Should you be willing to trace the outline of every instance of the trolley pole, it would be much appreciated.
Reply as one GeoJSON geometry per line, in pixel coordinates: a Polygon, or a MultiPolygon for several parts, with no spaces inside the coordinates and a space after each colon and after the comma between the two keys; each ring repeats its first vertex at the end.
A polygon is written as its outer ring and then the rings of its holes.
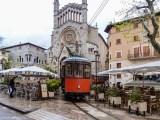
{"type": "Polygon", "coordinates": [[[96,79],[96,92],[95,99],[97,100],[98,95],[97,97],[98,94],[97,87],[98,78],[97,80],[97,72],[98,72],[97,68],[98,70],[97,65],[100,55],[97,50],[95,52],[94,50],[95,58],[95,73],[96,77],[95,75],[96,79]]]}

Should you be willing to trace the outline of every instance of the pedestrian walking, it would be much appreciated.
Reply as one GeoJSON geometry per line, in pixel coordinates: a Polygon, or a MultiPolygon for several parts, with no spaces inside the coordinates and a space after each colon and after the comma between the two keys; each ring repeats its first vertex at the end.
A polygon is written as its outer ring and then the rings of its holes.
{"type": "Polygon", "coordinates": [[[13,97],[13,92],[16,91],[15,86],[15,82],[14,82],[17,76],[14,76],[11,80],[10,78],[9,85],[10,97],[13,97]]]}

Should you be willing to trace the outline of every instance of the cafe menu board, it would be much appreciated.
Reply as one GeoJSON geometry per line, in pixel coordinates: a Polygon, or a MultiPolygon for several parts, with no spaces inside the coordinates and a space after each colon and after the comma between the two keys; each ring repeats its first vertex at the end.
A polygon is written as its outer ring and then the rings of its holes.
{"type": "Polygon", "coordinates": [[[48,97],[47,84],[41,84],[41,86],[42,98],[47,98],[48,97]]]}

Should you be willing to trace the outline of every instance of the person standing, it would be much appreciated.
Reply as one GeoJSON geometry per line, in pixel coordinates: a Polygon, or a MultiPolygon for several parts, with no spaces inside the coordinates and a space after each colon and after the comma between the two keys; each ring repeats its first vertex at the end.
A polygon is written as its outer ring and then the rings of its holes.
{"type": "Polygon", "coordinates": [[[9,85],[11,89],[10,93],[10,97],[13,97],[13,93],[16,89],[15,88],[15,84],[14,80],[16,79],[16,76],[14,77],[9,81],[9,85]]]}

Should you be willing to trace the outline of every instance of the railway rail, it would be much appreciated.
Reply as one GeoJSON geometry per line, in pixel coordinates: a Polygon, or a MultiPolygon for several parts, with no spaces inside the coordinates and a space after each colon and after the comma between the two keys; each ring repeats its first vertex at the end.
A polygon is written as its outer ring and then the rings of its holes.
{"type": "Polygon", "coordinates": [[[93,119],[98,120],[119,120],[119,119],[112,115],[106,112],[91,104],[85,101],[75,102],[77,101],[72,101],[73,104],[82,111],[86,114],[93,118],[93,119]]]}

